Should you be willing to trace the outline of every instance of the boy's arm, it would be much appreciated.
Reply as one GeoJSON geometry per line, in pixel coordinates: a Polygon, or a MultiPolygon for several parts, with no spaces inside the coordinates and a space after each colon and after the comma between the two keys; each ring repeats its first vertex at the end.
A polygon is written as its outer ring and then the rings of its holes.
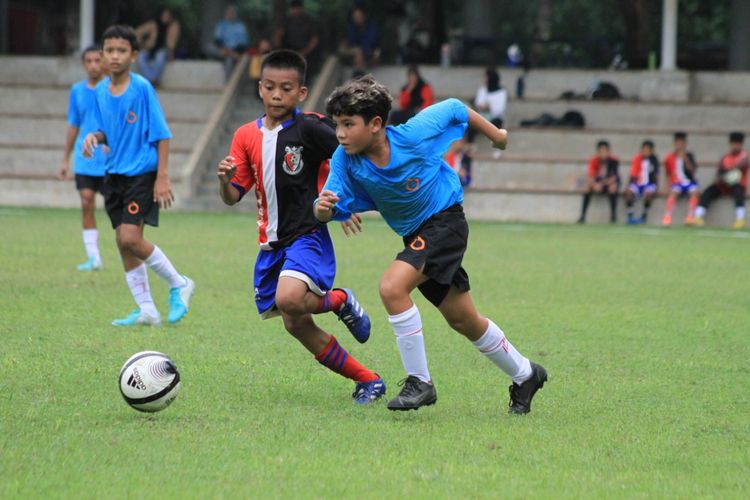
{"type": "Polygon", "coordinates": [[[157,174],[154,189],[154,201],[158,203],[162,209],[166,209],[170,207],[175,198],[171,188],[168,170],[169,139],[164,139],[157,142],[158,163],[157,174]]]}
{"type": "Polygon", "coordinates": [[[64,180],[68,172],[69,166],[69,159],[77,136],[80,128],[69,125],[66,136],[66,141],[65,143],[63,160],[59,166],[57,174],[58,179],[64,180]]]}
{"type": "Polygon", "coordinates": [[[234,164],[234,157],[230,156],[227,156],[219,162],[217,174],[219,181],[219,194],[223,202],[227,205],[233,205],[239,202],[241,196],[239,191],[231,182],[235,175],[238,167],[234,164]]]}
{"type": "Polygon", "coordinates": [[[471,128],[480,132],[488,138],[493,143],[493,147],[502,150],[506,149],[508,136],[507,130],[498,128],[488,120],[471,108],[467,107],[469,119],[468,118],[468,123],[471,128]]]}
{"type": "Polygon", "coordinates": [[[87,134],[84,140],[82,147],[84,157],[89,158],[93,157],[94,150],[101,144],[106,146],[107,142],[106,135],[100,130],[95,132],[87,134]]]}

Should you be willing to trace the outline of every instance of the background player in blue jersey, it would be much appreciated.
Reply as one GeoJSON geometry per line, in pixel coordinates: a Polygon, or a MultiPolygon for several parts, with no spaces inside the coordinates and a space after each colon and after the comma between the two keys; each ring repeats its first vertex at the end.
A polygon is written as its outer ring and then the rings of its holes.
{"type": "Polygon", "coordinates": [[[408,374],[400,394],[387,405],[390,410],[409,410],[436,403],[437,395],[427,366],[420,314],[409,295],[416,287],[439,310],[452,328],[468,338],[477,348],[513,379],[510,389],[510,413],[528,413],[534,395],[547,379],[546,371],[520,354],[510,343],[497,325],[477,312],[470,294],[469,277],[461,265],[468,238],[468,228],[462,209],[463,194],[458,176],[442,158],[451,142],[462,138],[468,125],[488,137],[496,148],[505,149],[508,132],[497,127],[456,99],[450,99],[426,108],[403,125],[384,127],[391,105],[391,97],[385,88],[368,75],[337,88],[328,98],[327,112],[333,116],[340,145],[332,157],[331,172],[318,200],[314,204],[314,212],[319,221],[346,220],[359,211],[378,210],[391,228],[403,238],[405,247],[387,269],[380,282],[380,294],[396,337],[403,365],[408,374]]]}
{"type": "Polygon", "coordinates": [[[105,156],[101,149],[97,150],[90,159],[83,156],[82,145],[85,135],[96,130],[95,107],[95,87],[104,76],[101,49],[97,46],[89,46],[82,54],[82,64],[87,74],[87,79],[75,83],[71,88],[68,110],[68,126],[63,160],[58,169],[58,178],[64,181],[69,171],[69,160],[72,152],[76,187],[80,196],[82,212],[83,240],[87,257],[87,261],[79,265],[78,269],[82,271],[98,270],[103,267],[98,244],[98,233],[95,217],[95,195],[101,190],[105,169],[105,156]]]}
{"type": "MultiPolygon", "coordinates": [[[[262,63],[259,91],[266,113],[263,117],[242,126],[234,133],[230,153],[218,165],[219,190],[222,201],[233,206],[250,190],[254,189],[258,207],[259,251],[254,270],[255,302],[262,319],[281,315],[286,329],[323,365],[335,372],[356,382],[353,398],[356,403],[367,404],[385,395],[386,387],[380,376],[363,366],[340,345],[335,337],[319,328],[312,319],[313,314],[333,312],[340,318],[358,341],[365,342],[370,336],[370,320],[350,289],[332,288],[336,269],[334,249],[326,226],[316,220],[310,209],[327,174],[330,156],[338,145],[331,120],[316,114],[300,113],[297,107],[307,94],[305,84],[306,62],[299,53],[288,50],[278,50],[267,55],[262,63]]],[[[357,232],[359,219],[355,217],[350,228],[357,232]]]]}
{"type": "Polygon", "coordinates": [[[111,149],[107,159],[107,174],[104,181],[106,209],[116,233],[116,239],[129,287],[138,307],[129,316],[113,321],[115,326],[160,325],[161,318],[151,296],[146,265],[170,286],[168,322],[175,323],[187,313],[195,285],[193,281],[178,273],[161,249],[143,238],[144,224],[158,226],[159,205],[167,209],[174,200],[168,175],[168,159],[170,131],[153,87],[145,78],[129,71],[137,55],[137,42],[134,30],[128,26],[112,26],[103,33],[103,54],[110,75],[96,86],[96,105],[97,131],[87,135],[83,144],[84,155],[91,157],[102,143],[111,149]]]}

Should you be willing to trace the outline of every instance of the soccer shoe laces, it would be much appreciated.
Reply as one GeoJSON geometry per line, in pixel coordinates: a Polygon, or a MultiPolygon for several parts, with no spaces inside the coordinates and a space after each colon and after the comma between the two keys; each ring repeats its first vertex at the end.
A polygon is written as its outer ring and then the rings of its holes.
{"type": "Polygon", "coordinates": [[[420,393],[418,386],[421,380],[417,377],[411,375],[406,378],[398,382],[398,386],[404,386],[399,395],[407,397],[418,394],[420,393]]]}

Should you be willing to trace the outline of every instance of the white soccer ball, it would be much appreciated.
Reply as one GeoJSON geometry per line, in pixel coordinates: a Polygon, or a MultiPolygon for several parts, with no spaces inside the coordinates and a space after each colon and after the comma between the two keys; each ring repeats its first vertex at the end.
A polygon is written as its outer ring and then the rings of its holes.
{"type": "Polygon", "coordinates": [[[735,168],[724,172],[723,178],[724,182],[730,185],[734,185],[739,183],[742,177],[742,172],[738,169],[735,168]]]}
{"type": "Polygon", "coordinates": [[[119,380],[119,388],[124,399],[134,409],[145,412],[155,412],[163,410],[173,402],[180,388],[180,375],[174,363],[169,357],[162,353],[154,351],[144,351],[135,354],[127,360],[120,371],[119,380]]]}

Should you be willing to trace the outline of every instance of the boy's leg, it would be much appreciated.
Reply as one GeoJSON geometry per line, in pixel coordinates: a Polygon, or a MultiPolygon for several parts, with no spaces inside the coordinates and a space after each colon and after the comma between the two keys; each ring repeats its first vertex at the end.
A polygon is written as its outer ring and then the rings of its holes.
{"type": "Polygon", "coordinates": [[[634,216],[634,204],[636,197],[633,186],[629,186],[624,193],[626,203],[627,219],[628,224],[634,224],[636,220],[634,216]]]}
{"type": "Polygon", "coordinates": [[[140,324],[149,325],[159,325],[161,321],[159,313],[152,298],[147,271],[142,259],[132,252],[129,242],[136,238],[132,234],[142,232],[143,228],[129,224],[122,224],[116,228],[116,238],[124,269],[127,283],[138,309],[125,318],[114,320],[112,325],[119,326],[131,326],[140,324]]]}
{"type": "Polygon", "coordinates": [[[662,224],[666,226],[670,225],[672,221],[672,214],[677,198],[677,193],[673,187],[669,193],[669,194],[665,203],[665,210],[662,221],[662,224]]]}
{"type": "Polygon", "coordinates": [[[699,202],[695,212],[695,225],[703,225],[703,219],[711,203],[721,195],[721,191],[717,184],[715,183],[711,185],[701,194],[699,202]]]}
{"type": "Polygon", "coordinates": [[[644,197],[644,202],[643,213],[640,220],[641,223],[646,223],[648,216],[648,212],[652,203],[652,202],[656,195],[655,188],[647,187],[644,197]]]}
{"type": "Polygon", "coordinates": [[[436,392],[428,370],[421,319],[418,309],[410,297],[410,292],[426,280],[425,276],[411,265],[401,260],[394,260],[380,280],[380,296],[389,315],[389,321],[396,337],[402,364],[407,374],[401,393],[387,404],[390,410],[409,410],[436,403],[436,392]]]}
{"type": "Polygon", "coordinates": [[[617,219],[616,213],[617,209],[617,203],[619,187],[619,181],[615,178],[610,177],[607,184],[607,190],[610,208],[610,222],[615,223],[617,219]]]}
{"type": "Polygon", "coordinates": [[[88,261],[78,266],[78,270],[98,270],[102,268],[101,258],[98,243],[98,232],[95,217],[95,201],[96,191],[89,188],[83,188],[79,190],[79,196],[81,200],[82,216],[82,224],[83,228],[82,233],[83,241],[88,261]]]}
{"type": "Polygon", "coordinates": [[[735,202],[735,214],[734,229],[742,229],[745,224],[745,189],[742,185],[738,184],[733,186],[732,187],[732,195],[735,202]]]}
{"type": "Polygon", "coordinates": [[[580,224],[586,223],[585,222],[587,211],[589,206],[593,191],[592,189],[589,189],[583,196],[581,214],[577,222],[580,224]]]}
{"type": "Polygon", "coordinates": [[[530,362],[527,358],[521,355],[507,339],[503,331],[493,322],[478,313],[469,292],[461,292],[455,286],[451,286],[450,290],[438,308],[452,328],[469,339],[477,349],[510,377],[514,383],[510,386],[511,400],[510,413],[527,413],[530,409],[531,401],[536,391],[542,387],[547,378],[547,374],[543,367],[530,362]]]}
{"type": "Polygon", "coordinates": [[[689,199],[688,212],[685,221],[688,224],[692,223],[694,218],[695,212],[699,201],[700,195],[697,185],[690,190],[689,195],[689,199]]]}

